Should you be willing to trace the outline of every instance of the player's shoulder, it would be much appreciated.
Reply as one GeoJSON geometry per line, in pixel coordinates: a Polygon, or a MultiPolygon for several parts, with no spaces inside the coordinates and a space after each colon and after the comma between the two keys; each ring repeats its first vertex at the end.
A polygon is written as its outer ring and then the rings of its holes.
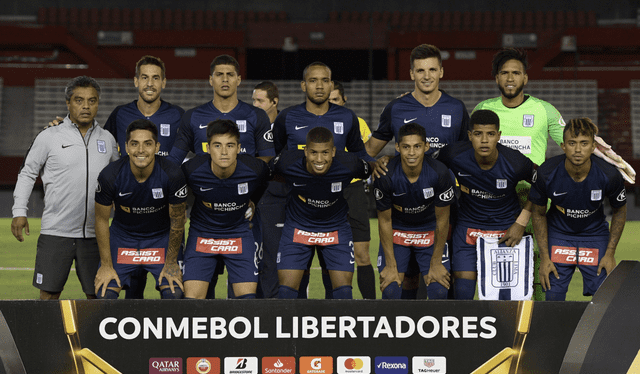
{"type": "Polygon", "coordinates": [[[499,142],[496,146],[497,149],[499,154],[505,157],[510,160],[518,161],[522,161],[528,158],[523,154],[519,151],[511,148],[500,143],[499,142]]]}
{"type": "Polygon", "coordinates": [[[429,169],[429,168],[435,171],[438,175],[446,173],[449,173],[449,169],[447,167],[444,163],[440,161],[427,156],[426,156],[423,161],[423,170],[429,169]]]}
{"type": "Polygon", "coordinates": [[[207,154],[198,154],[189,160],[182,163],[181,168],[185,176],[189,176],[190,175],[203,164],[208,164],[211,160],[210,156],[207,152],[207,154]]]}
{"type": "Polygon", "coordinates": [[[100,125],[96,124],[93,130],[98,137],[102,140],[107,140],[111,142],[112,143],[111,145],[115,144],[117,142],[111,132],[107,130],[100,126],[100,125]]]}
{"type": "Polygon", "coordinates": [[[477,104],[475,108],[474,107],[474,111],[479,110],[490,110],[495,109],[501,106],[502,104],[502,98],[500,97],[494,97],[496,98],[492,98],[484,100],[477,104]]]}
{"type": "Polygon", "coordinates": [[[564,162],[566,158],[565,154],[561,154],[552,157],[548,159],[539,166],[537,170],[538,175],[546,175],[551,173],[559,167],[564,167],[564,162]]]}
{"type": "Polygon", "coordinates": [[[253,156],[248,154],[239,154],[237,157],[238,162],[239,162],[245,165],[258,173],[259,173],[265,169],[266,165],[264,161],[253,156]]]}
{"type": "Polygon", "coordinates": [[[456,106],[462,107],[466,108],[466,107],[463,101],[454,97],[450,95],[446,92],[442,90],[441,91],[441,98],[438,102],[438,103],[456,106]]]}
{"type": "Polygon", "coordinates": [[[185,113],[185,110],[181,107],[177,105],[171,103],[167,101],[161,100],[161,103],[162,107],[166,108],[165,110],[179,113],[181,115],[185,113]]]}
{"type": "Polygon", "coordinates": [[[280,111],[276,119],[276,123],[280,119],[286,120],[288,116],[292,113],[296,113],[296,112],[300,113],[303,112],[303,108],[306,111],[302,105],[303,104],[298,104],[296,105],[290,106],[280,111]]]}
{"type": "Polygon", "coordinates": [[[180,166],[171,161],[167,158],[163,156],[156,156],[155,159],[159,166],[169,177],[171,179],[179,177],[184,177],[180,166]]]}
{"type": "Polygon", "coordinates": [[[136,101],[138,100],[134,100],[128,103],[119,105],[114,108],[110,115],[111,116],[116,116],[119,112],[123,110],[132,111],[134,108],[137,109],[137,106],[136,101]]]}
{"type": "Polygon", "coordinates": [[[129,156],[127,155],[122,157],[115,161],[111,162],[106,166],[103,169],[99,174],[104,178],[110,179],[111,178],[115,179],[115,178],[125,166],[129,165],[129,156]]]}

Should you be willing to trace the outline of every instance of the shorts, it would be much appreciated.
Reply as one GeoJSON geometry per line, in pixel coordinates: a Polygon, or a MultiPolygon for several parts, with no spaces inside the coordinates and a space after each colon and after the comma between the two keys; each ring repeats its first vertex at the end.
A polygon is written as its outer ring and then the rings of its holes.
{"type": "MultiPolygon", "coordinates": [[[[158,286],[158,280],[165,263],[169,238],[169,233],[164,234],[154,237],[141,239],[132,237],[112,229],[110,232],[110,248],[113,267],[119,277],[120,283],[123,289],[128,289],[131,285],[131,278],[136,276],[142,270],[150,272],[156,280],[156,286],[158,286]]],[[[118,288],[116,281],[112,280],[107,287],[118,288]]],[[[169,286],[168,282],[165,277],[159,286],[169,286]]]]}
{"type": "Polygon", "coordinates": [[[74,259],[76,272],[84,293],[88,295],[95,295],[94,283],[100,260],[97,242],[95,238],[70,238],[41,234],[38,239],[33,286],[41,290],[52,293],[62,292],[70,271],[74,259]]]}
{"type": "Polygon", "coordinates": [[[258,282],[258,250],[251,231],[231,237],[227,236],[223,237],[204,234],[191,227],[189,233],[184,256],[184,270],[183,281],[196,280],[210,282],[219,262],[223,260],[227,268],[229,283],[258,282]]]}
{"type": "Polygon", "coordinates": [[[451,267],[452,271],[468,271],[477,272],[477,256],[476,241],[478,236],[489,237],[502,237],[507,229],[480,229],[472,228],[463,223],[459,222],[453,230],[451,257],[451,267]]]}
{"type": "Polygon", "coordinates": [[[278,270],[289,269],[306,270],[313,253],[316,248],[322,253],[326,266],[326,270],[331,270],[353,272],[355,260],[351,228],[346,221],[335,230],[329,232],[325,231],[319,232],[311,230],[307,228],[301,228],[300,225],[290,222],[285,222],[280,243],[277,259],[277,264],[278,270]]]}
{"type": "MultiPolygon", "coordinates": [[[[430,263],[433,253],[434,246],[425,247],[407,246],[394,243],[393,246],[398,273],[405,273],[405,277],[408,271],[413,270],[410,275],[415,275],[421,272],[425,277],[428,273],[430,268],[430,263]]],[[[445,246],[442,258],[442,263],[448,271],[450,271],[451,263],[449,257],[449,250],[448,243],[445,243],[445,246]]],[[[377,265],[379,271],[382,271],[386,265],[386,261],[382,245],[380,245],[379,249],[377,265]]]]}
{"type": "Polygon", "coordinates": [[[370,230],[369,207],[369,200],[362,181],[358,181],[349,184],[343,191],[344,197],[347,201],[349,209],[347,217],[352,230],[353,240],[355,242],[366,242],[370,241],[370,230]]]}
{"type": "Polygon", "coordinates": [[[580,270],[583,278],[583,296],[593,296],[600,286],[604,281],[607,275],[604,268],[599,277],[596,275],[599,263],[605,253],[608,243],[609,237],[594,237],[589,240],[575,240],[571,239],[567,240],[548,237],[549,255],[554,264],[559,275],[560,279],[556,279],[554,275],[550,274],[549,278],[550,282],[550,291],[557,293],[566,293],[576,267],[580,270]]]}

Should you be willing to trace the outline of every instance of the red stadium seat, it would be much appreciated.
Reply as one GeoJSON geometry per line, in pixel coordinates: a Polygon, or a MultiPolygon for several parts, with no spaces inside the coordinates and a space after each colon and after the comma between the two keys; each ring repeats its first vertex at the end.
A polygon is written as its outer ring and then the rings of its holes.
{"type": "Polygon", "coordinates": [[[107,8],[104,8],[100,10],[100,24],[99,28],[102,30],[111,30],[111,9],[107,8]]]}
{"type": "Polygon", "coordinates": [[[564,29],[565,25],[565,15],[563,11],[557,11],[555,16],[556,26],[557,29],[564,29]]]}
{"type": "Polygon", "coordinates": [[[338,22],[339,14],[336,10],[329,12],[329,17],[328,22],[331,23],[336,23],[338,22]]]}
{"type": "Polygon", "coordinates": [[[152,12],[152,29],[154,30],[158,30],[162,29],[162,11],[159,9],[154,9],[152,12]]]}
{"type": "Polygon", "coordinates": [[[257,14],[257,22],[263,23],[267,21],[267,13],[263,11],[259,11],[257,14]]]}
{"type": "Polygon", "coordinates": [[[72,30],[76,30],[80,29],[80,10],[76,7],[74,7],[69,9],[69,29],[72,30]]]}
{"type": "Polygon", "coordinates": [[[390,22],[390,27],[393,29],[397,29],[400,23],[401,18],[401,14],[400,11],[394,11],[392,14],[392,16],[390,22]]]}
{"type": "Polygon", "coordinates": [[[246,16],[246,12],[244,11],[238,11],[237,13],[237,17],[236,24],[238,28],[244,29],[246,26],[247,21],[246,16]]]}
{"type": "Polygon", "coordinates": [[[68,9],[64,7],[58,9],[58,20],[57,24],[63,26],[68,26],[68,9]]]}
{"type": "Polygon", "coordinates": [[[452,15],[451,28],[452,30],[456,31],[461,29],[462,27],[462,13],[459,11],[454,11],[452,15]]]}
{"type": "Polygon", "coordinates": [[[281,11],[277,13],[277,22],[284,23],[285,23],[288,21],[288,17],[286,12],[285,11],[281,11]]]}
{"type": "Polygon", "coordinates": [[[451,30],[452,20],[452,13],[449,11],[444,11],[442,15],[442,28],[441,26],[442,31],[447,31],[451,30]]]}
{"type": "Polygon", "coordinates": [[[351,23],[357,23],[361,22],[361,16],[360,12],[356,11],[352,11],[350,14],[351,23]]]}
{"type": "Polygon", "coordinates": [[[215,13],[211,10],[206,10],[204,14],[204,23],[203,28],[206,29],[214,29],[215,27],[215,13]]]}
{"type": "Polygon", "coordinates": [[[381,22],[386,26],[388,26],[391,18],[391,12],[389,11],[384,11],[382,14],[381,18],[381,22]]]}
{"type": "Polygon", "coordinates": [[[47,23],[48,9],[44,7],[40,7],[39,9],[38,7],[37,22],[39,24],[44,25],[47,23]]]}
{"type": "Polygon", "coordinates": [[[437,11],[432,13],[433,16],[431,24],[431,30],[434,31],[440,31],[442,26],[442,16],[441,12],[437,11]]]}
{"type": "Polygon", "coordinates": [[[589,11],[587,14],[587,27],[597,27],[597,17],[595,11],[589,11]]]}
{"type": "Polygon", "coordinates": [[[82,30],[88,28],[89,20],[90,17],[88,8],[81,8],[80,11],[78,24],[82,30]]]}
{"type": "Polygon", "coordinates": [[[226,17],[226,28],[232,30],[236,29],[236,15],[235,11],[231,10],[227,12],[226,17]]]}
{"type": "Polygon", "coordinates": [[[132,26],[132,17],[131,10],[128,8],[123,8],[122,11],[121,30],[131,30],[132,26]]]}
{"type": "Polygon", "coordinates": [[[477,31],[482,29],[483,25],[483,13],[480,11],[475,11],[473,14],[473,19],[472,30],[477,31]]]}
{"type": "Polygon", "coordinates": [[[505,11],[503,17],[503,30],[506,32],[513,32],[513,20],[514,16],[512,11],[505,11]]]}
{"type": "Polygon", "coordinates": [[[92,28],[93,29],[98,29],[100,25],[100,14],[98,9],[96,8],[91,8],[90,10],[88,27],[92,28]]]}
{"type": "Polygon", "coordinates": [[[254,11],[251,10],[247,12],[247,23],[252,23],[256,22],[256,15],[254,11]]]}
{"type": "Polygon", "coordinates": [[[378,11],[374,11],[371,15],[371,16],[373,20],[374,24],[380,23],[381,21],[382,14],[378,11]]]}
{"type": "Polygon", "coordinates": [[[410,25],[410,29],[414,31],[420,30],[420,26],[421,20],[422,15],[418,12],[412,12],[411,16],[410,25]]]}
{"type": "Polygon", "coordinates": [[[535,15],[533,11],[526,11],[524,17],[524,29],[528,32],[532,32],[535,28],[535,15]]]}
{"type": "Polygon", "coordinates": [[[267,16],[268,22],[273,23],[275,23],[277,20],[277,15],[275,11],[269,11],[267,14],[267,16]]]}
{"type": "Polygon", "coordinates": [[[586,14],[584,11],[578,11],[576,15],[576,23],[578,27],[586,27],[587,23],[587,19],[586,14]]]}
{"type": "Polygon", "coordinates": [[[359,17],[359,21],[362,23],[369,23],[370,19],[370,15],[369,11],[364,11],[360,13],[359,17]]]}
{"type": "Polygon", "coordinates": [[[504,23],[503,24],[504,18],[504,16],[502,11],[496,11],[494,14],[493,30],[498,31],[502,31],[504,23]]]}
{"type": "Polygon", "coordinates": [[[188,30],[192,30],[194,26],[194,12],[190,9],[186,9],[183,14],[183,29],[188,30]]]}
{"type": "Polygon", "coordinates": [[[52,25],[56,25],[58,21],[58,9],[55,7],[50,7],[48,10],[47,15],[47,19],[46,24],[52,25]]]}
{"type": "Polygon", "coordinates": [[[348,11],[342,11],[340,14],[340,22],[343,23],[349,23],[350,21],[350,12],[348,11]]]}
{"type": "Polygon", "coordinates": [[[432,24],[431,19],[432,14],[428,11],[427,11],[423,13],[422,12],[421,21],[421,30],[425,30],[426,31],[430,30],[432,24]]]}
{"type": "Polygon", "coordinates": [[[465,11],[462,15],[462,22],[461,29],[467,31],[472,29],[473,27],[473,17],[471,12],[469,11],[465,11]]]}
{"type": "Polygon", "coordinates": [[[552,11],[547,11],[545,14],[545,28],[548,29],[553,29],[554,27],[554,12],[552,11]]]}
{"type": "Polygon", "coordinates": [[[215,12],[215,27],[218,29],[224,29],[225,25],[225,12],[221,10],[219,10],[215,12]]]}
{"type": "Polygon", "coordinates": [[[483,25],[482,29],[485,31],[489,31],[493,29],[493,21],[494,17],[493,13],[489,11],[485,11],[484,14],[483,21],[483,25]]]}
{"type": "Polygon", "coordinates": [[[575,12],[573,11],[567,11],[566,14],[566,26],[569,28],[575,27],[576,25],[575,12]]]}
{"type": "Polygon", "coordinates": [[[153,12],[149,9],[145,9],[143,10],[142,11],[142,29],[145,30],[149,30],[152,28],[153,20],[153,12]]]}
{"type": "Polygon", "coordinates": [[[173,29],[177,30],[181,30],[184,29],[184,23],[183,25],[184,19],[184,15],[182,10],[180,9],[175,9],[173,12],[173,29]]]}
{"type": "Polygon", "coordinates": [[[407,30],[410,28],[411,14],[410,12],[403,12],[401,17],[399,26],[400,30],[407,30]]]}
{"type": "Polygon", "coordinates": [[[535,16],[535,29],[543,29],[544,27],[544,12],[542,11],[536,11],[535,16]]]}
{"type": "Polygon", "coordinates": [[[204,23],[205,15],[203,10],[199,9],[197,9],[194,13],[194,29],[196,30],[200,30],[204,29],[204,23]]]}
{"type": "Polygon", "coordinates": [[[522,32],[524,28],[524,15],[522,11],[515,11],[513,17],[513,30],[516,32],[522,32]]]}
{"type": "Polygon", "coordinates": [[[122,9],[118,8],[115,8],[111,10],[110,30],[122,30],[122,9]]]}

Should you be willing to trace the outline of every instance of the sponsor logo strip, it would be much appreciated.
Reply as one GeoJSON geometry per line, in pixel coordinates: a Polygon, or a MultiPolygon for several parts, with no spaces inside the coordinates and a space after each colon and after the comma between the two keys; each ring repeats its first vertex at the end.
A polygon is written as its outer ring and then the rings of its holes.
{"type": "Polygon", "coordinates": [[[339,244],[338,235],[338,231],[326,232],[310,232],[295,228],[294,233],[293,242],[309,245],[315,245],[326,246],[330,245],[339,244]]]}
{"type": "Polygon", "coordinates": [[[117,261],[118,264],[128,264],[132,265],[149,264],[164,264],[165,260],[165,248],[150,248],[139,250],[128,248],[118,248],[117,261]]]}
{"type": "Polygon", "coordinates": [[[506,232],[506,230],[493,231],[489,230],[481,230],[479,229],[467,228],[466,243],[470,245],[476,245],[477,238],[481,237],[486,238],[495,238],[500,239],[506,232]]]}
{"type": "Polygon", "coordinates": [[[554,263],[586,265],[591,265],[593,266],[598,265],[599,252],[598,248],[579,248],[579,251],[576,247],[558,246],[552,246],[551,251],[551,259],[554,263]]]}
{"type": "Polygon", "coordinates": [[[393,230],[393,243],[404,246],[425,247],[429,247],[433,245],[434,241],[434,231],[421,232],[393,230]]]}
{"type": "Polygon", "coordinates": [[[241,238],[232,238],[218,239],[206,238],[198,237],[196,247],[196,251],[198,252],[210,254],[242,254],[242,242],[241,238]]]}

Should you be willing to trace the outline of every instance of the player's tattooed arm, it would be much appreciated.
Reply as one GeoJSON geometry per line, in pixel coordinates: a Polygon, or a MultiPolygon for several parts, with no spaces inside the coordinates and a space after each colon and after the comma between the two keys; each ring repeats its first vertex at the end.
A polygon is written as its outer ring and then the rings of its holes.
{"type": "Polygon", "coordinates": [[[543,289],[546,291],[550,289],[549,275],[553,272],[557,280],[560,279],[556,268],[549,256],[547,222],[546,213],[547,207],[533,204],[532,211],[532,221],[534,230],[534,234],[539,248],[540,256],[539,276],[543,289]]]}
{"type": "Polygon", "coordinates": [[[184,287],[182,281],[182,274],[179,266],[177,262],[177,256],[184,238],[185,213],[186,209],[186,203],[182,203],[178,204],[169,204],[170,228],[169,241],[165,263],[158,280],[159,284],[161,284],[163,278],[166,278],[172,293],[174,293],[175,286],[174,283],[184,291],[184,287]]]}
{"type": "Polygon", "coordinates": [[[626,221],[627,208],[625,204],[624,206],[618,208],[614,208],[610,228],[609,240],[605,254],[600,261],[598,266],[597,275],[600,275],[602,269],[604,268],[608,276],[616,266],[615,255],[615,251],[618,243],[623,231],[626,221]]]}

